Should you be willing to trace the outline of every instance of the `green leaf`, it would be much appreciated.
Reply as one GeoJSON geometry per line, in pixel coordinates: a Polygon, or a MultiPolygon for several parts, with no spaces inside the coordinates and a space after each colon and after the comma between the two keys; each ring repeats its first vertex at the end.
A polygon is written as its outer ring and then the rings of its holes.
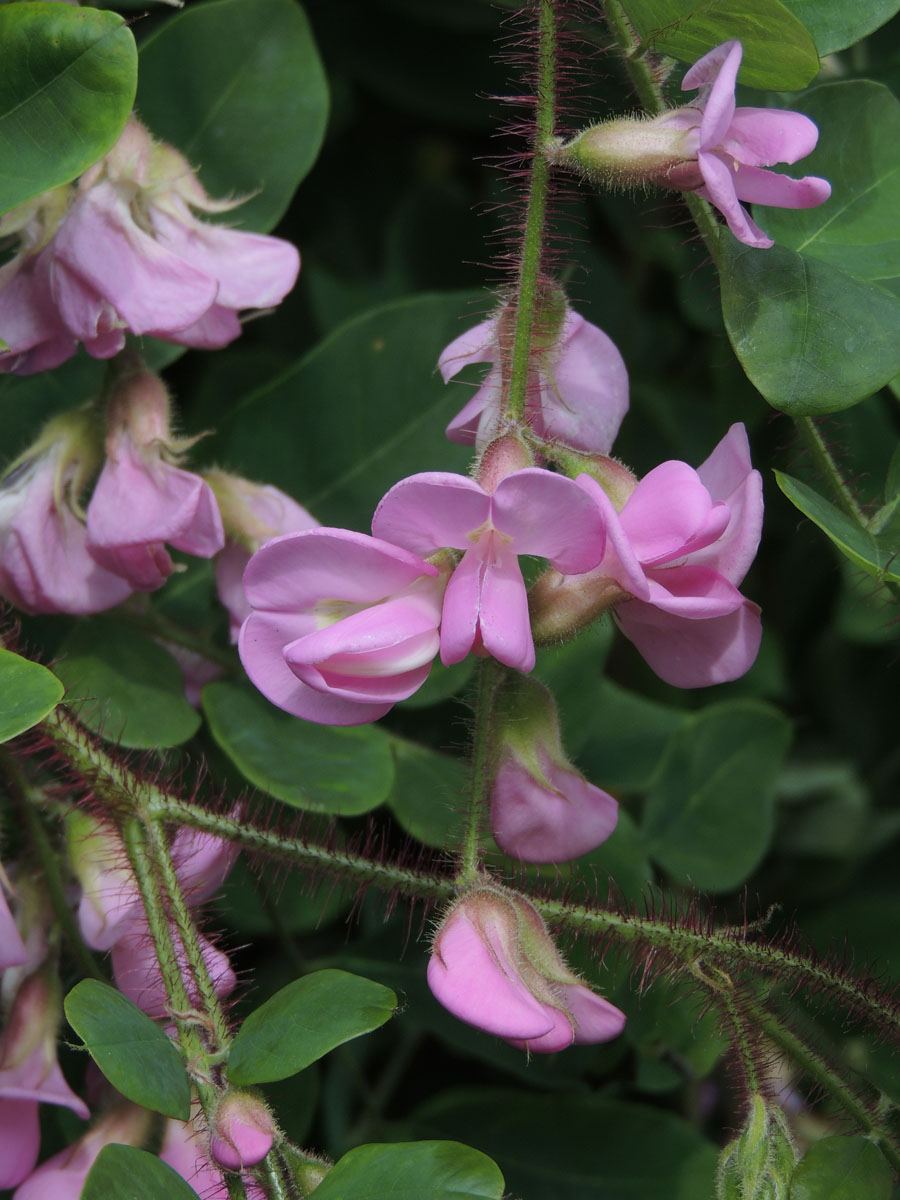
{"type": "Polygon", "coordinates": [[[468,771],[464,761],[396,738],[392,743],[395,765],[395,780],[388,804],[403,829],[419,841],[433,847],[447,850],[459,845],[463,826],[464,800],[468,783],[468,771]]]}
{"type": "Polygon", "coordinates": [[[203,707],[214,739],[249,781],[265,792],[297,808],[338,815],[353,815],[370,811],[388,797],[393,781],[393,766],[389,738],[374,725],[344,728],[313,724],[279,710],[249,686],[214,682],[203,689],[203,707]]]}
{"type": "Polygon", "coordinates": [[[779,90],[800,90],[808,85],[819,71],[819,58],[815,43],[802,23],[778,0],[710,0],[706,4],[695,0],[622,0],[622,6],[644,40],[656,51],[692,64],[714,47],[730,39],[739,39],[745,48],[738,80],[750,87],[779,90]]]}
{"type": "Polygon", "coordinates": [[[476,1090],[457,1090],[434,1098],[414,1114],[414,1128],[429,1136],[434,1130],[476,1146],[497,1162],[513,1195],[543,1200],[585,1200],[586,1196],[613,1200],[706,1200],[713,1196],[717,1149],[698,1135],[685,1121],[659,1109],[607,1099],[591,1094],[545,1096],[510,1090],[481,1087],[476,1090]]]}
{"type": "Polygon", "coordinates": [[[227,223],[258,230],[270,230],[284,213],[298,185],[314,163],[324,136],[329,100],[326,79],[305,13],[296,0],[218,0],[191,6],[162,25],[141,47],[138,109],[154,135],[175,145],[195,165],[208,192],[214,197],[249,196],[245,204],[227,215],[227,223]]]}
{"type": "Polygon", "coordinates": [[[0,43],[3,47],[4,70],[0,82],[0,212],[6,211],[45,191],[69,183],[105,154],[117,140],[131,111],[136,89],[137,54],[133,36],[119,14],[38,1],[26,4],[8,4],[0,7],[0,43]]]}
{"type": "Polygon", "coordinates": [[[831,1136],[814,1143],[797,1166],[791,1179],[790,1200],[890,1200],[892,1193],[892,1171],[874,1143],[861,1136],[831,1136]]]}
{"type": "Polygon", "coordinates": [[[368,528],[377,501],[400,477],[424,470],[467,470],[469,449],[451,444],[444,436],[443,427],[472,394],[469,388],[453,385],[445,386],[435,368],[440,352],[455,336],[478,321],[471,294],[438,293],[410,298],[370,311],[346,323],[282,375],[251,392],[219,422],[219,435],[210,439],[207,453],[254,478],[263,478],[294,495],[325,524],[354,528],[368,528]],[[280,430],[277,440],[270,436],[273,426],[280,430]]]}
{"type": "Polygon", "coordinates": [[[151,639],[109,619],[93,618],[81,621],[61,645],[57,673],[66,685],[68,701],[83,700],[77,707],[78,718],[90,729],[128,748],[157,749],[181,744],[195,733],[200,723],[200,715],[185,701],[181,672],[171,655],[151,639]]]}
{"type": "Polygon", "coordinates": [[[232,1044],[228,1062],[228,1075],[231,1082],[240,1086],[283,1079],[301,1071],[337,1046],[378,1028],[391,1018],[398,1004],[394,992],[378,983],[340,970],[326,969],[301,978],[283,988],[247,1017],[232,1044]]]}
{"type": "Polygon", "coordinates": [[[718,256],[723,316],[731,343],[749,379],[772,406],[792,415],[813,415],[844,409],[872,394],[900,371],[900,341],[895,334],[900,325],[900,300],[885,290],[848,274],[834,266],[779,245],[759,250],[744,246],[725,230],[720,233],[718,256]]]}
{"type": "Polygon", "coordinates": [[[650,785],[671,734],[683,726],[690,717],[687,713],[635,694],[609,681],[601,679],[597,681],[590,697],[590,714],[585,724],[575,731],[578,741],[577,763],[599,787],[642,792],[650,785]]]}
{"type": "Polygon", "coordinates": [[[169,1166],[154,1155],[135,1147],[118,1144],[104,1146],[89,1172],[80,1194],[80,1200],[149,1200],[197,1200],[197,1194],[191,1186],[169,1166]]]}
{"type": "Polygon", "coordinates": [[[878,28],[900,10],[899,0],[855,0],[851,5],[844,0],[783,0],[784,5],[803,23],[815,42],[819,55],[823,57],[851,46],[878,28]]]}
{"type": "Polygon", "coordinates": [[[426,1141],[389,1144],[370,1144],[355,1148],[341,1158],[316,1188],[317,1200],[410,1200],[503,1200],[504,1179],[495,1163],[477,1151],[453,1141],[426,1141]]]}
{"type": "MultiPolygon", "coordinates": [[[[817,149],[802,161],[802,174],[824,176],[832,183],[832,195],[825,204],[809,209],[791,210],[772,208],[755,209],[755,215],[779,244],[860,278],[900,292],[900,103],[884,85],[857,79],[819,87],[801,97],[793,107],[811,117],[821,129],[817,149]]],[[[870,352],[867,344],[857,352],[870,352]]]]}
{"type": "Polygon", "coordinates": [[[742,884],[764,857],[773,831],[775,786],[782,759],[791,739],[791,725],[780,712],[760,702],[746,700],[717,704],[696,715],[670,742],[645,810],[644,839],[650,855],[677,879],[708,891],[726,891],[742,884]]]}
{"type": "Polygon", "coordinates": [[[892,536],[880,537],[869,532],[804,483],[776,469],[775,474],[779,487],[792,503],[821,529],[843,554],[869,575],[879,580],[900,583],[900,557],[896,538],[892,536]]]}
{"type": "Polygon", "coordinates": [[[81,1038],[103,1074],[119,1092],[134,1103],[177,1120],[186,1121],[190,1115],[190,1086],[184,1064],[175,1046],[159,1026],[116,989],[99,981],[87,979],[77,984],[65,998],[64,1007],[67,1020],[81,1038]]]}
{"type": "Polygon", "coordinates": [[[34,726],[50,713],[63,696],[64,689],[62,683],[47,668],[0,647],[0,742],[4,742],[34,726]]]}

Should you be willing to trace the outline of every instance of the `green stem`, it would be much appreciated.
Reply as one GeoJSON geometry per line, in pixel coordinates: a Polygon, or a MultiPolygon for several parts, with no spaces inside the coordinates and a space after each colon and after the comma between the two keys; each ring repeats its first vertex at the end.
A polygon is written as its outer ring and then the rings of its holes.
{"type": "Polygon", "coordinates": [[[822,436],[814,420],[806,416],[793,417],[795,427],[817,470],[824,479],[827,488],[836,506],[862,528],[866,528],[866,518],[857,504],[822,436]]]}
{"type": "Polygon", "coordinates": [[[36,806],[42,793],[32,787],[17,760],[6,752],[0,752],[0,766],[10,795],[20,815],[33,852],[41,868],[41,882],[49,897],[54,914],[74,958],[85,976],[106,983],[106,978],[83,940],[71,907],[66,897],[60,867],[60,857],[53,849],[36,806]]]}
{"type": "Polygon", "coordinates": [[[517,286],[514,328],[507,402],[507,415],[514,420],[521,420],[525,409],[535,310],[538,295],[547,199],[549,189],[550,167],[543,150],[553,135],[555,109],[556,23],[555,0],[537,0],[539,31],[538,74],[536,98],[536,120],[531,177],[517,286]]]}
{"type": "Polygon", "coordinates": [[[496,766],[496,752],[493,717],[496,694],[506,675],[506,670],[494,657],[479,661],[474,721],[470,793],[462,844],[459,855],[456,882],[460,888],[470,887],[477,883],[481,873],[484,831],[489,811],[491,794],[496,766]]]}
{"type": "Polygon", "coordinates": [[[776,1017],[755,1005],[753,1012],[754,1018],[762,1031],[839,1105],[878,1146],[895,1171],[900,1171],[900,1147],[887,1129],[881,1125],[840,1076],[818,1055],[776,1017]]]}

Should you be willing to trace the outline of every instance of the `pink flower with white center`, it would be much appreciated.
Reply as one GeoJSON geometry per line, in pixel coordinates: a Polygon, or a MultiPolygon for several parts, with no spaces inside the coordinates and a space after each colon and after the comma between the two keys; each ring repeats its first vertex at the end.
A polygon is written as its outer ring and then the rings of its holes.
{"type": "Polygon", "coordinates": [[[109,427],[106,442],[107,457],[87,509],[87,547],[97,563],[125,579],[137,591],[156,591],[176,568],[164,544],[201,557],[212,557],[224,547],[224,531],[213,491],[202,477],[175,465],[178,445],[171,432],[168,397],[159,378],[141,370],[118,385],[110,402],[109,427]]]}
{"type": "MultiPolygon", "coordinates": [[[[604,332],[567,307],[560,296],[560,314],[547,317],[556,330],[539,329],[534,345],[525,412],[527,422],[541,439],[560,442],[587,453],[608,454],[629,405],[628,378],[622,355],[604,332]]],[[[511,352],[511,316],[507,309],[463,334],[444,349],[437,364],[446,383],[468,364],[486,362],[493,364],[478,390],[446,428],[449,440],[462,444],[475,444],[479,452],[502,431],[501,406],[506,368],[504,364],[511,352]]]]}
{"type": "Polygon", "coordinates": [[[595,566],[603,555],[605,540],[602,516],[575,482],[540,468],[524,468],[503,477],[491,494],[473,479],[445,472],[420,473],[398,482],[382,499],[373,518],[373,534],[426,557],[447,546],[465,552],[447,584],[441,619],[440,650],[445,666],[462,660],[470,651],[495,657],[504,664],[526,672],[534,668],[535,656],[528,610],[528,599],[518,560],[519,554],[543,556],[564,574],[581,573],[595,566]]]}
{"type": "Polygon", "coordinates": [[[818,139],[818,127],[805,115],[781,109],[736,107],[734,91],[743,50],[739,41],[728,41],[708,52],[685,73],[681,88],[700,91],[696,102],[646,119],[620,118],[588,128],[567,145],[557,145],[550,151],[553,162],[574,168],[604,186],[638,187],[649,184],[697,193],[720,209],[733,235],[748,246],[768,249],[773,241],[755,224],[739,201],[785,208],[803,209],[820,205],[830,197],[831,185],[824,179],[808,176],[798,180],[763,169],[778,163],[793,164],[813,151],[818,139]]]}
{"type": "Polygon", "coordinates": [[[286,711],[310,721],[334,725],[354,725],[378,719],[424,684],[439,646],[438,632],[446,573],[416,555],[380,539],[340,529],[320,528],[274,538],[251,558],[243,577],[244,592],[253,610],[240,631],[239,652],[248,677],[268,699],[286,711]]]}
{"type": "Polygon", "coordinates": [[[623,1012],[594,992],[567,968],[537,912],[524,898],[492,887],[471,891],[450,909],[435,937],[427,972],[428,984],[436,999],[459,1019],[531,1053],[553,1053],[574,1044],[588,1044],[608,1041],[620,1034],[626,1021],[623,1012]]]}
{"type": "Polygon", "coordinates": [[[216,559],[216,583],[219,599],[228,611],[231,642],[237,642],[241,626],[252,610],[244,594],[243,573],[253,553],[275,537],[286,533],[297,532],[319,527],[319,522],[304,508],[288,495],[271,485],[260,485],[220,470],[206,472],[206,478],[216,497],[226,533],[226,546],[216,559]]]}
{"type": "Polygon", "coordinates": [[[67,1085],[57,1061],[56,1034],[59,1017],[59,1005],[56,983],[47,972],[40,970],[26,978],[17,991],[11,1012],[0,1039],[0,1189],[15,1187],[31,1172],[37,1159],[40,1142],[38,1103],[47,1103],[67,1107],[84,1120],[90,1115],[87,1106],[67,1085]]]}
{"type": "Polygon", "coordinates": [[[577,482],[595,499],[606,520],[607,546],[604,558],[585,586],[600,581],[614,581],[622,591],[613,611],[618,625],[658,675],[676,687],[699,687],[733,680],[746,672],[754,661],[762,638],[759,608],[737,590],[755,555],[761,533],[763,506],[761,476],[751,467],[748,442],[743,424],[734,424],[706,461],[696,471],[683,462],[669,461],[654,469],[638,483],[620,514],[597,483],[583,474],[577,482]]]}
{"type": "Polygon", "coordinates": [[[85,458],[64,426],[70,418],[62,418],[48,427],[44,436],[0,482],[0,594],[21,610],[33,614],[62,612],[84,614],[100,612],[120,604],[133,590],[127,581],[98,564],[88,551],[87,533],[78,502],[83,480],[90,467],[90,457],[85,458]]]}
{"type": "Polygon", "coordinates": [[[156,336],[178,344],[206,348],[223,347],[240,334],[240,311],[270,307],[280,302],[293,285],[299,270],[299,255],[293,246],[280,239],[203,223],[193,213],[225,211],[240,202],[211,200],[184,158],[175,149],[155,142],[139,121],[132,119],[109,154],[81,177],[75,189],[55,189],[4,218],[0,231],[19,235],[21,251],[0,273],[0,319],[10,351],[0,356],[0,370],[30,373],[62,361],[75,351],[79,339],[93,357],[108,358],[122,350],[126,332],[156,336]]]}

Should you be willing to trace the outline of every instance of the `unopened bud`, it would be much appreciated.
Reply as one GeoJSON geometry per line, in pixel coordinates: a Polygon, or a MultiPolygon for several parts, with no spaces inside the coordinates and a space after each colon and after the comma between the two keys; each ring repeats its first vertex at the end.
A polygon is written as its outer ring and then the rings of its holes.
{"type": "Polygon", "coordinates": [[[630,597],[615,579],[605,574],[601,567],[580,575],[564,575],[551,567],[536,581],[529,591],[529,606],[532,634],[536,646],[553,645],[569,639],[614,605],[630,597]]]}
{"type": "Polygon", "coordinates": [[[210,1152],[213,1159],[225,1169],[237,1171],[256,1165],[264,1159],[271,1149],[275,1138],[275,1126],[267,1107],[259,1098],[249,1093],[235,1091],[227,1093],[219,1104],[211,1133],[210,1152]]]}
{"type": "Polygon", "coordinates": [[[593,182],[605,187],[631,187],[652,185],[690,190],[702,186],[703,180],[697,162],[697,131],[681,127],[676,111],[656,118],[623,118],[589,127],[569,143],[552,147],[549,155],[551,162],[577,171],[593,182]]]}
{"type": "Polygon", "coordinates": [[[796,1159],[793,1142],[784,1114],[778,1107],[769,1104],[756,1092],[752,1097],[747,1119],[739,1137],[726,1146],[720,1155],[717,1174],[717,1200],[788,1200],[791,1179],[796,1159]]]}

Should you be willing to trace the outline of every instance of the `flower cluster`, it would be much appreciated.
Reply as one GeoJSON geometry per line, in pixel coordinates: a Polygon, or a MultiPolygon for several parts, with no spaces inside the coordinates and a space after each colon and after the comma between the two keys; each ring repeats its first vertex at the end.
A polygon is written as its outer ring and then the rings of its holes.
{"type": "Polygon", "coordinates": [[[80,341],[94,358],[109,358],[123,349],[126,333],[158,337],[181,345],[208,348],[223,347],[240,335],[239,311],[275,306],[293,286],[300,268],[297,249],[281,239],[200,222],[193,211],[212,213],[229,209],[239,202],[211,200],[184,158],[170,146],[156,143],[139,121],[132,119],[109,154],[82,176],[76,185],[44,194],[0,217],[0,234],[18,238],[18,253],[0,269],[0,329],[9,349],[0,356],[0,371],[29,374],[56,366],[74,354],[80,341]]]}

